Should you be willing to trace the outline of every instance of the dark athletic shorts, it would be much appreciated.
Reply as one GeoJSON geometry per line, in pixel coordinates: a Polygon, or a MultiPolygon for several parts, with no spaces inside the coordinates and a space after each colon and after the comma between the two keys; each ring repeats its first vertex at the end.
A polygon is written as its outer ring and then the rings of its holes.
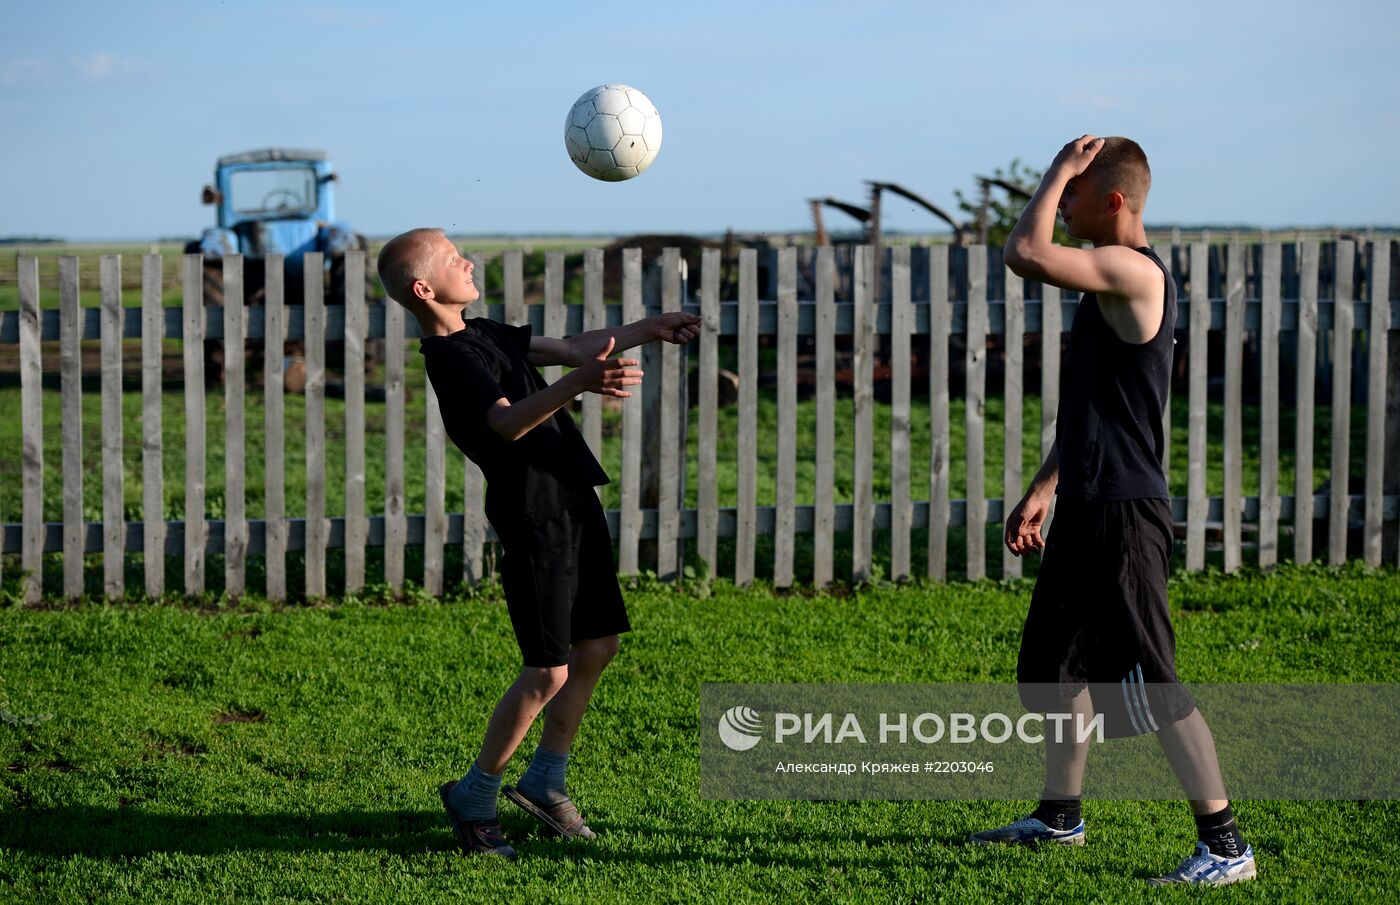
{"type": "Polygon", "coordinates": [[[509,614],[526,667],[553,667],[567,664],[572,643],[628,632],[630,625],[618,581],[606,517],[595,494],[589,492],[563,512],[541,525],[510,526],[503,532],[497,528],[504,550],[501,573],[509,614]]]}
{"type": "Polygon", "coordinates": [[[1122,737],[1154,732],[1191,714],[1196,704],[1176,677],[1175,643],[1168,605],[1167,578],[1173,540],[1170,504],[1164,500],[1148,499],[1102,502],[1059,497],[1023,633],[1017,669],[1021,700],[1031,711],[1064,712],[1064,703],[1088,686],[1095,712],[1103,715],[1105,737],[1122,737]]]}

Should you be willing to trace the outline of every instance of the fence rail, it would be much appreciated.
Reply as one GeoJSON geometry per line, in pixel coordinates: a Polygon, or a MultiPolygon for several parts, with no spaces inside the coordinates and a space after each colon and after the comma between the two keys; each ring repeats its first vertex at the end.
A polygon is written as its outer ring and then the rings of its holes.
{"type": "MultiPolygon", "coordinates": [[[[987,530],[1024,488],[1021,451],[1027,350],[1038,356],[1043,408],[1038,430],[1042,455],[1053,444],[1062,341],[1074,321],[1076,297],[1018,279],[982,246],[968,249],[779,249],[768,263],[772,300],[759,298],[759,260],[753,249],[739,252],[734,300],[721,300],[719,251],[703,251],[696,286],[686,286],[680,253],[670,248],[648,263],[637,248],[623,251],[621,303],[604,304],[602,251],[584,254],[583,305],[563,304],[564,255],[547,255],[543,304],[524,304],[521,253],[505,252],[501,300],[474,313],[558,334],[624,323],[655,309],[685,307],[707,319],[695,350],[649,349],[647,392],[622,406],[620,508],[607,513],[623,572],[647,568],[675,578],[687,556],[715,563],[717,538],[734,538],[734,580],[753,580],[758,535],[773,535],[773,583],[833,580],[836,533],[850,533],[851,576],[858,581],[875,573],[874,531],[889,532],[889,576],[947,578],[950,528],[966,529],[966,576],[985,576],[989,551],[1001,561],[1001,575],[1019,575],[1020,560],[987,549],[987,530]],[[716,375],[721,344],[733,344],[738,364],[736,500],[724,507],[716,494],[716,375]],[[852,502],[835,503],[834,430],[839,357],[853,400],[852,502]],[[774,505],[757,504],[758,398],[772,380],[776,401],[776,485],[774,505]],[[950,378],[956,370],[964,382],[966,499],[951,500],[950,378]],[[811,449],[798,449],[798,341],[808,341],[816,420],[811,449]],[[912,461],[911,395],[916,360],[927,372],[930,460],[912,461]],[[1003,473],[987,475],[984,443],[989,392],[1003,398],[1003,473]],[[697,508],[685,508],[686,438],[694,408],[697,508]],[[874,434],[876,360],[889,391],[890,434],[874,434]],[[795,502],[798,459],[815,464],[812,505],[795,502]],[[876,446],[887,448],[889,499],[874,498],[876,446]],[[796,574],[795,537],[812,535],[812,573],[796,574]],[[759,338],[775,346],[776,372],[759,375],[759,338]],[[693,405],[686,391],[689,357],[704,376],[693,405]],[[927,528],[927,551],[914,557],[910,533],[927,528]],[[888,286],[886,298],[872,299],[872,285],[888,286]]],[[[228,594],[246,592],[249,556],[263,559],[267,597],[287,596],[286,553],[303,552],[307,597],[328,593],[328,549],[344,549],[343,587],[352,592],[365,582],[365,548],[384,547],[385,581],[403,584],[406,546],[423,546],[423,586],[435,594],[445,585],[445,546],[461,546],[464,582],[485,575],[484,545],[495,539],[482,514],[482,474],[445,443],[435,394],[427,387],[424,513],[404,510],[405,342],[385,342],[385,459],[365,462],[365,343],[372,338],[416,338],[418,326],[397,306],[364,303],[365,256],[349,255],[344,303],[324,305],[321,256],[307,255],[303,299],[285,300],[281,260],[268,261],[264,305],[243,306],[241,258],[224,260],[225,306],[203,304],[203,260],[195,254],[182,259],[183,307],[161,308],[162,258],[143,257],[141,307],[123,309],[121,256],[101,257],[99,308],[80,308],[78,258],[60,259],[57,309],[41,309],[37,258],[17,258],[20,310],[0,313],[0,346],[19,346],[22,516],[0,532],[4,554],[18,553],[26,600],[40,599],[43,554],[62,552],[62,595],[83,593],[85,553],[102,553],[103,594],[124,595],[123,557],[145,551],[145,593],[164,592],[164,556],[182,557],[185,594],[204,590],[208,556],[222,554],[228,594]],[[241,354],[229,354],[222,391],[205,390],[203,342],[239,337],[263,343],[264,519],[246,518],[246,375],[241,354]],[[165,339],[183,342],[185,519],[163,518],[162,349],[165,339]],[[306,516],[286,518],[285,458],[282,351],[286,339],[306,346],[305,434],[306,516]],[[122,339],[140,339],[142,508],[155,519],[123,520],[122,339]],[[57,341],[62,394],[62,522],[43,523],[43,343],[57,341]],[[345,506],[334,517],[326,512],[326,346],[328,342],[345,343],[345,506]],[[205,508],[206,406],[215,391],[224,397],[224,506],[221,519],[210,518],[205,508]],[[100,341],[101,463],[82,461],[82,344],[100,341]],[[367,468],[384,469],[384,515],[367,515],[365,491],[367,468]],[[101,522],[83,521],[84,476],[101,480],[101,522]],[[448,513],[444,503],[449,471],[463,482],[464,511],[448,513]]],[[[1280,531],[1294,530],[1294,560],[1310,558],[1315,515],[1326,516],[1327,560],[1340,564],[1354,551],[1370,566],[1400,558],[1394,537],[1400,517],[1400,381],[1387,336],[1400,329],[1400,306],[1391,299],[1389,239],[1357,246],[1354,242],[1162,247],[1179,283],[1178,349],[1186,353],[1188,492],[1172,500],[1175,518],[1184,525],[1187,568],[1203,568],[1208,530],[1217,528],[1227,571],[1241,567],[1248,527],[1262,568],[1278,562],[1280,531]],[[1243,495],[1243,383],[1257,375],[1260,387],[1259,494],[1243,495]],[[1329,490],[1312,487],[1314,386],[1321,375],[1331,391],[1329,490]],[[1208,401],[1213,380],[1223,391],[1223,496],[1206,494],[1208,401]],[[1296,389],[1296,487],[1280,488],[1280,385],[1296,389]],[[1352,406],[1365,403],[1365,473],[1355,494],[1349,472],[1352,406]],[[1212,346],[1223,349],[1223,368],[1210,372],[1212,346]]],[[[583,434],[595,452],[603,445],[598,398],[584,397],[583,434]]]]}

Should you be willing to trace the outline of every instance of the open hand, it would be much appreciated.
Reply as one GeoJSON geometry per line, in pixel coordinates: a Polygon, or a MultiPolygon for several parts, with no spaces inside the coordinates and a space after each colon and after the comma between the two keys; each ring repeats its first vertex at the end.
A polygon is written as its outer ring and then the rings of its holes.
{"type": "Polygon", "coordinates": [[[1009,550],[1018,557],[1027,552],[1043,549],[1045,545],[1041,530],[1049,513],[1049,499],[1038,494],[1028,493],[1012,510],[1006,521],[1004,540],[1009,550]]]}
{"type": "Polygon", "coordinates": [[[631,392],[621,388],[642,384],[643,371],[635,369],[639,363],[637,359],[612,359],[608,357],[614,346],[614,339],[610,336],[601,350],[572,373],[581,382],[583,390],[601,395],[622,398],[630,398],[631,392]]]}
{"type": "Polygon", "coordinates": [[[655,338],[676,344],[684,344],[699,335],[701,320],[699,316],[677,311],[654,315],[649,319],[655,338]]]}
{"type": "Polygon", "coordinates": [[[1103,146],[1104,139],[1086,134],[1066,144],[1057,155],[1051,165],[1051,171],[1059,170],[1070,178],[1076,177],[1084,172],[1103,146]]]}

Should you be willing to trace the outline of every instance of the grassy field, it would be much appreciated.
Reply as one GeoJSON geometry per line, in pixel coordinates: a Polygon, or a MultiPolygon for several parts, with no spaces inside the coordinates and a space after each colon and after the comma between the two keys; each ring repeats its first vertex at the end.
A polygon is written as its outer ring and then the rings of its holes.
{"type": "MultiPolygon", "coordinates": [[[[627,593],[636,629],[602,684],[572,759],[571,788],[601,838],[589,845],[542,840],[522,816],[502,804],[506,830],[523,854],[516,864],[460,858],[435,797],[435,784],[464,770],[481,736],[487,711],[518,663],[504,608],[494,594],[402,606],[347,599],[334,607],[275,609],[246,600],[238,609],[84,605],[68,610],[0,609],[0,899],[16,902],[279,901],[951,901],[1197,901],[1189,890],[1146,891],[1142,878],[1172,867],[1190,848],[1193,826],[1182,802],[1088,802],[1092,842],[1079,851],[986,850],[963,844],[966,833],[1020,815],[1027,802],[752,802],[699,799],[697,695],[701,682],[1011,682],[1029,583],[881,586],[833,595],[780,595],[718,583],[674,589],[641,582],[627,593]]],[[[1285,568],[1277,575],[1176,577],[1172,585],[1183,678],[1200,682],[1394,682],[1400,679],[1400,579],[1395,572],[1285,568]]],[[[1219,901],[1389,901],[1400,882],[1396,803],[1239,801],[1236,812],[1260,859],[1261,880],[1210,894],[1219,901]]],[[[523,756],[508,769],[508,782],[523,770],[523,756]]]]}

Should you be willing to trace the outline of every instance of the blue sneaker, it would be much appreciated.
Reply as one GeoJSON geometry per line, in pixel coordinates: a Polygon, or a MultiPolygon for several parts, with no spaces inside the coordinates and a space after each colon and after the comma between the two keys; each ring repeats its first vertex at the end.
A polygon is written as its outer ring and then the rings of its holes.
{"type": "Polygon", "coordinates": [[[973,844],[1006,844],[1037,845],[1043,843],[1051,843],[1065,845],[1083,845],[1086,841],[1085,823],[1082,819],[1072,828],[1065,830],[1056,830],[1038,819],[1028,816],[1005,826],[972,834],[969,838],[973,844]]]}
{"type": "Polygon", "coordinates": [[[1242,856],[1233,859],[1214,855],[1205,843],[1198,841],[1194,853],[1188,857],[1172,872],[1164,876],[1148,879],[1148,884],[1154,886],[1182,884],[1207,885],[1227,885],[1252,879],[1257,876],[1257,869],[1251,846],[1247,846],[1242,856]]]}

